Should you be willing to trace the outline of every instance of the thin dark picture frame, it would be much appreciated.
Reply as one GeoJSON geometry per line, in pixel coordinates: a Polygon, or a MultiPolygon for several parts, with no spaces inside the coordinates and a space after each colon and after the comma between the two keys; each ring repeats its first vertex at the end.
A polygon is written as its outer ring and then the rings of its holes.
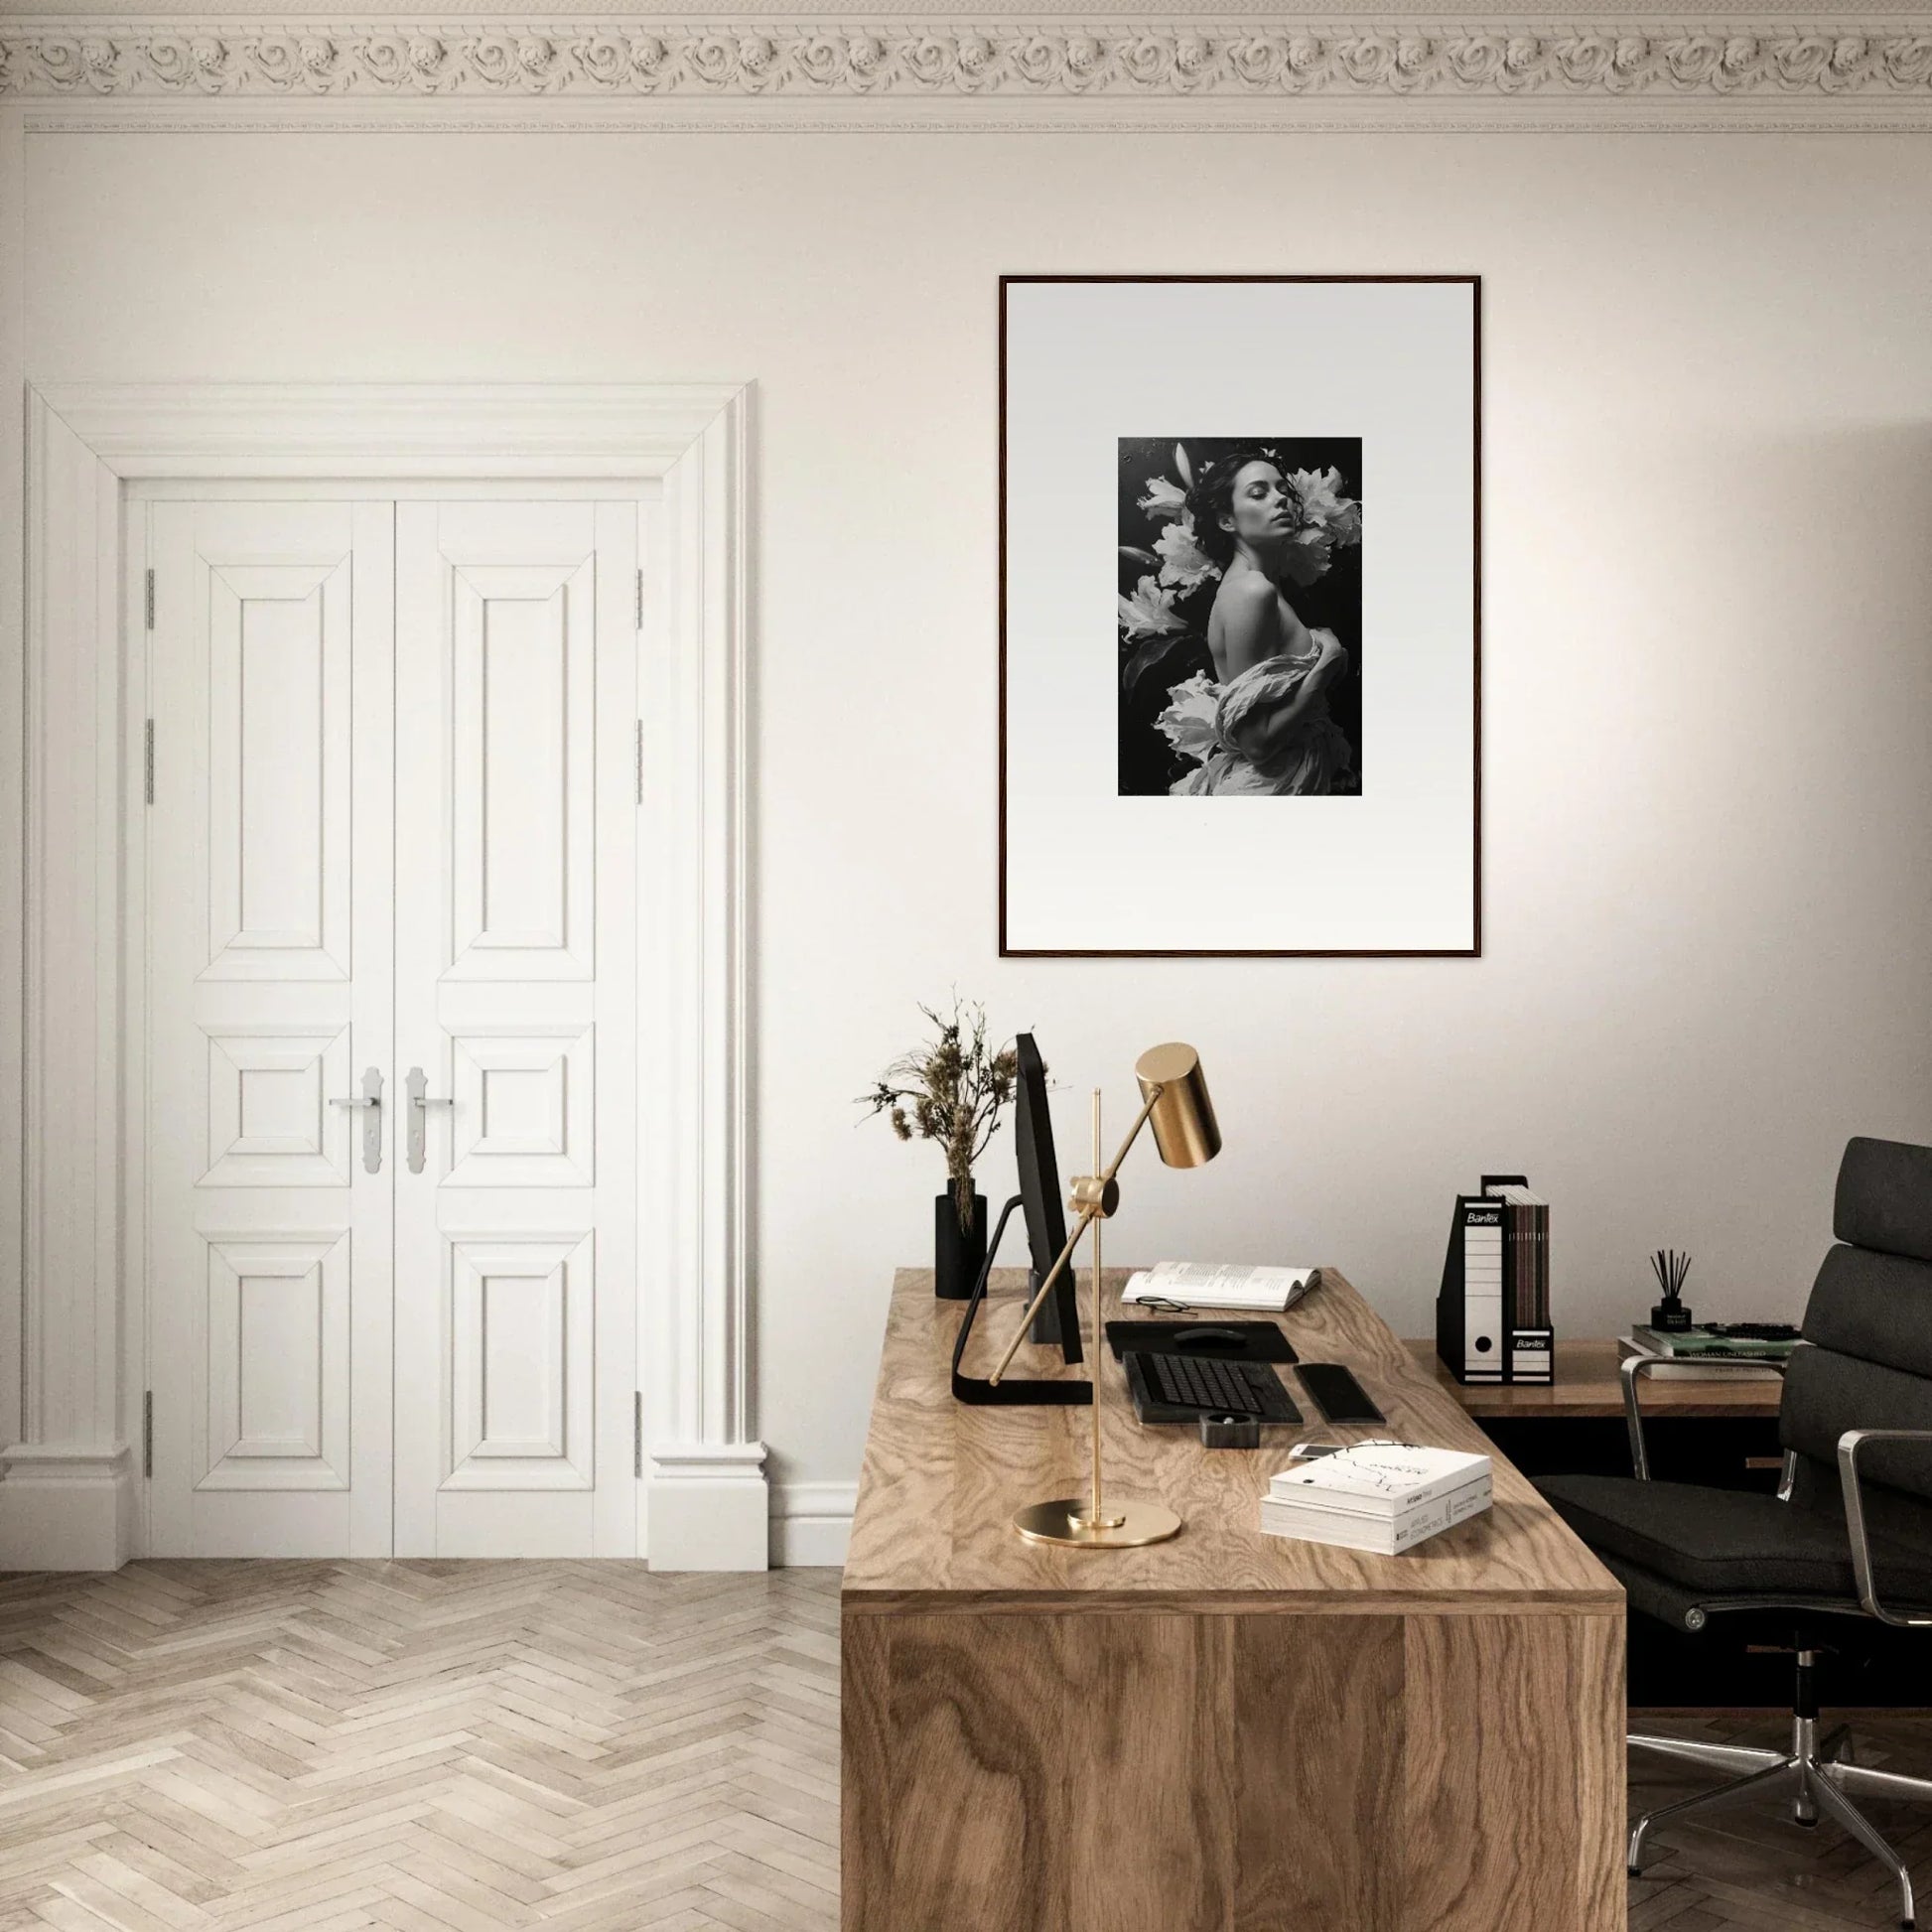
{"type": "Polygon", "coordinates": [[[1482,277],[1475,273],[1423,273],[1415,274],[1001,274],[998,295],[998,907],[999,957],[1025,958],[1479,958],[1482,953],[1482,720],[1481,655],[1482,582],[1482,277]],[[1471,846],[1472,868],[1471,943],[1465,948],[1017,948],[1009,943],[1007,912],[1008,849],[1008,368],[1009,287],[1045,284],[1128,285],[1160,284],[1466,285],[1471,295],[1472,413],[1471,613],[1472,735],[1471,846]]]}

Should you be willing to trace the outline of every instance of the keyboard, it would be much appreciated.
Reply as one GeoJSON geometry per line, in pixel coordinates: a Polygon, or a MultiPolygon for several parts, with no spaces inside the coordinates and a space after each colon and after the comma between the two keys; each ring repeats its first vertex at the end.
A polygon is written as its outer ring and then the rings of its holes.
{"type": "Polygon", "coordinates": [[[1130,1351],[1123,1358],[1137,1411],[1144,1422],[1191,1422],[1203,1414],[1245,1417],[1272,1424],[1300,1424],[1303,1416],[1274,1369],[1267,1364],[1130,1351]]]}

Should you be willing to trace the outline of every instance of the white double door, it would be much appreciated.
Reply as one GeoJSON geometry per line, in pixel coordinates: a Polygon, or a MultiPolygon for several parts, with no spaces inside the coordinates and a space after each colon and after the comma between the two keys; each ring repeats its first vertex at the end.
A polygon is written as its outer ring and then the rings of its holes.
{"type": "Polygon", "coordinates": [[[148,1547],[156,1555],[626,1555],[636,1550],[631,1392],[635,1386],[635,746],[639,501],[409,497],[387,490],[332,500],[145,500],[152,583],[147,679],[154,726],[154,802],[147,808],[146,1218],[152,1455],[148,1547]]]}

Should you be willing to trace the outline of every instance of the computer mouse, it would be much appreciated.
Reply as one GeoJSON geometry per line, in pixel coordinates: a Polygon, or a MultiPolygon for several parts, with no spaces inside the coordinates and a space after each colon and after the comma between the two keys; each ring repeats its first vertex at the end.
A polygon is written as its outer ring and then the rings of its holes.
{"type": "Polygon", "coordinates": [[[1172,1338],[1172,1345],[1177,1349],[1209,1346],[1246,1345],[1246,1337],[1237,1329],[1227,1327],[1201,1326],[1176,1332],[1172,1338]]]}

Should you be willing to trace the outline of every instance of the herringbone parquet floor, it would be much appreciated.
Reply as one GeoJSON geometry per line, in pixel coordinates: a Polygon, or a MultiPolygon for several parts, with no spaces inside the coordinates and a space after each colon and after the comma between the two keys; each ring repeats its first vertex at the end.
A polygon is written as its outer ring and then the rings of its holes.
{"type": "Polygon", "coordinates": [[[0,1579],[0,1928],[89,1932],[347,1932],[351,1928],[468,1932],[503,1927],[818,1932],[837,1920],[837,1572],[789,1571],[755,1577],[654,1576],[630,1563],[154,1563],[102,1577],[0,1579]]]}
{"type": "MultiPolygon", "coordinates": [[[[567,1932],[830,1932],[837,1919],[837,1572],[659,1577],[627,1563],[141,1563],[110,1577],[0,1579],[0,1932],[487,1932],[518,1925],[567,1932]]],[[[1656,1863],[1631,1887],[1631,1932],[1763,1928],[1768,1932],[1865,1932],[1892,1924],[1892,1893],[1879,1870],[1830,1826],[1806,1833],[1749,1808],[1659,1836],[1656,1863]]],[[[1932,1773],[1932,1717],[1876,1717],[1860,1722],[1863,1761],[1932,1773]]],[[[1874,1819],[1906,1853],[1932,1899],[1932,1810],[1872,1805],[1874,1819]]],[[[1645,1726],[1776,1742],[1777,1719],[1649,1718],[1645,1726]]],[[[1638,1753],[1631,1766],[1637,1808],[1689,1791],[1698,1777],[1638,1753]]]]}

